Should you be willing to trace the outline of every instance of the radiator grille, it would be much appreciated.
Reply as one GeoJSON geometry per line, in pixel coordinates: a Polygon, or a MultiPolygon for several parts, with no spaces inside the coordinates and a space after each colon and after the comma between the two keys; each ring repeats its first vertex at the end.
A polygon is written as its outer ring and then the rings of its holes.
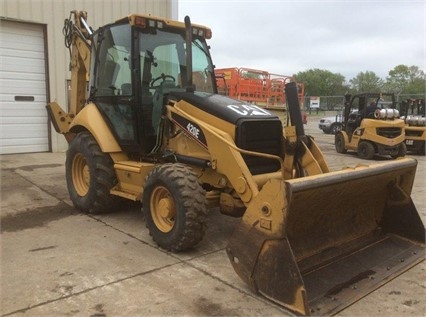
{"type": "Polygon", "coordinates": [[[388,127],[384,128],[377,128],[376,131],[377,135],[382,136],[388,138],[395,138],[401,135],[401,128],[393,127],[388,127]]]}
{"type": "Polygon", "coordinates": [[[405,135],[411,137],[421,137],[423,133],[423,131],[419,130],[405,130],[405,135]]]}
{"type": "MultiPolygon", "coordinates": [[[[273,120],[246,120],[237,125],[237,135],[236,140],[237,146],[243,149],[251,151],[264,153],[281,156],[282,132],[282,125],[280,119],[275,119],[273,120]]],[[[271,172],[274,172],[280,169],[280,164],[277,160],[248,155],[243,154],[243,158],[247,165],[250,171],[253,175],[271,172]]]]}

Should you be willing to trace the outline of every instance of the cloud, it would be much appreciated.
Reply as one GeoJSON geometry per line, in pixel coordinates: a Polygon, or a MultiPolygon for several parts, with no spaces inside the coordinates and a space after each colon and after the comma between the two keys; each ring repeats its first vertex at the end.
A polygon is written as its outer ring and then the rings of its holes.
{"type": "Polygon", "coordinates": [[[341,0],[329,1],[263,1],[179,0],[179,18],[189,15],[194,23],[204,24],[212,28],[213,37],[209,42],[212,48],[213,59],[218,68],[233,67],[246,67],[265,70],[274,73],[288,75],[313,68],[319,68],[342,74],[348,81],[362,71],[372,71],[384,79],[390,70],[399,64],[416,65],[425,71],[426,63],[425,42],[426,2],[405,0],[397,1],[345,1],[341,0]]]}

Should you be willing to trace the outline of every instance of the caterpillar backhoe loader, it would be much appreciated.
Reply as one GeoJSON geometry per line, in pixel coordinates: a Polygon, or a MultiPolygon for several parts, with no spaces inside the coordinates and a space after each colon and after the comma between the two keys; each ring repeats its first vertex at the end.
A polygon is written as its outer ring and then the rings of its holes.
{"type": "Polygon", "coordinates": [[[305,315],[323,315],[336,313],[424,259],[425,253],[425,229],[410,196],[417,164],[416,160],[407,158],[369,166],[365,165],[334,172],[330,171],[321,152],[312,137],[305,135],[298,102],[296,82],[287,83],[286,89],[291,125],[284,127],[278,117],[259,107],[217,94],[213,65],[206,40],[211,38],[211,29],[191,23],[187,16],[184,23],[146,15],[134,14],[102,27],[94,33],[88,25],[86,12],[73,11],[65,26],[66,42],[71,51],[72,93],[69,113],[65,111],[54,101],[46,107],[56,131],[63,134],[69,143],[66,159],[66,179],[70,196],[76,208],[88,213],[101,213],[114,210],[121,199],[141,201],[148,229],[154,241],[162,248],[176,252],[191,248],[201,241],[206,230],[205,219],[210,206],[218,206],[222,213],[240,218],[226,250],[234,269],[253,291],[298,314],[305,315]],[[86,101],[86,78],[89,78],[90,92],[86,101]]]}

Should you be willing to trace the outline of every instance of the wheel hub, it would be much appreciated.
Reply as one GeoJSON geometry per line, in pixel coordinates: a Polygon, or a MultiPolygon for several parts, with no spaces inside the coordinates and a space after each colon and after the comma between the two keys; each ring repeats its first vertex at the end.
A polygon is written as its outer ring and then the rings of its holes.
{"type": "Polygon", "coordinates": [[[160,200],[158,204],[159,212],[162,218],[169,218],[173,217],[172,202],[169,198],[164,198],[160,200]]]}
{"type": "Polygon", "coordinates": [[[90,172],[89,167],[85,158],[83,154],[79,153],[74,156],[72,167],[72,178],[74,185],[76,191],[79,196],[84,196],[88,193],[90,184],[90,172]]]}
{"type": "Polygon", "coordinates": [[[176,211],[174,202],[167,188],[160,186],[155,188],[152,194],[150,206],[152,218],[157,228],[163,232],[167,233],[171,231],[174,227],[176,211]]]}

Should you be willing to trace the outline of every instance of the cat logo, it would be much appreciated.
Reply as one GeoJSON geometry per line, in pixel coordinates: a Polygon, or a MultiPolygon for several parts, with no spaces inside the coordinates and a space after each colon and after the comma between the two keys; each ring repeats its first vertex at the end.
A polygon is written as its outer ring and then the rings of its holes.
{"type": "Polygon", "coordinates": [[[259,107],[254,105],[250,105],[243,104],[239,105],[228,105],[227,107],[237,113],[244,116],[269,116],[272,114],[267,111],[266,111],[259,107]]]}

